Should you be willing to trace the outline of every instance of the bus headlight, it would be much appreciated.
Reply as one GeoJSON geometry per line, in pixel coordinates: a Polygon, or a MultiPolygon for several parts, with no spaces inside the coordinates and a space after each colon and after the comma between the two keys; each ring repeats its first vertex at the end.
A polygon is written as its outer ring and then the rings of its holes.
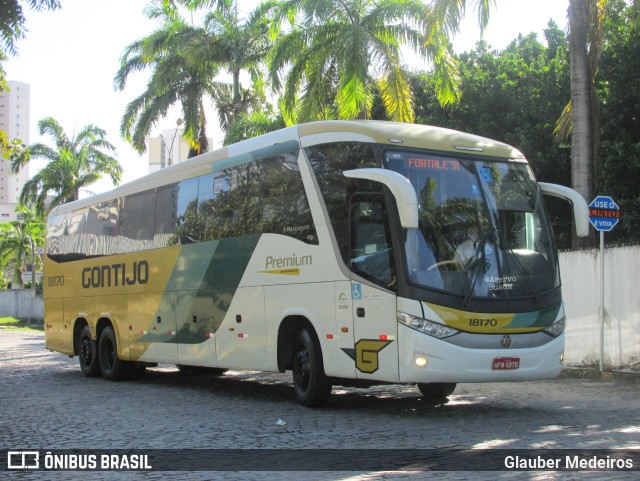
{"type": "Polygon", "coordinates": [[[566,323],[566,317],[563,317],[556,321],[550,326],[543,331],[553,337],[556,337],[563,333],[565,329],[566,323]]]}
{"type": "Polygon", "coordinates": [[[451,336],[459,332],[459,331],[448,326],[404,313],[398,311],[397,316],[398,322],[399,322],[409,327],[439,339],[443,339],[451,336]]]}

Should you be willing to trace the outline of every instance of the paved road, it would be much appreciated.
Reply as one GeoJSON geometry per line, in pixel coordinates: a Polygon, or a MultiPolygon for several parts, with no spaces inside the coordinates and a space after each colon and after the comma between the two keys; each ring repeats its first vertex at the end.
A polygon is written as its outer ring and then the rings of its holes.
{"type": "MultiPolygon", "coordinates": [[[[229,372],[220,378],[182,374],[170,365],[152,369],[142,378],[119,383],[82,377],[76,359],[46,351],[41,332],[0,330],[0,449],[150,449],[205,448],[209,449],[382,448],[409,449],[420,448],[461,449],[478,448],[535,449],[539,448],[620,449],[640,449],[640,384],[567,378],[525,383],[460,385],[446,405],[427,406],[414,386],[385,386],[362,390],[335,388],[328,407],[310,410],[295,403],[290,375],[229,372]],[[286,426],[275,425],[280,418],[286,426]]],[[[425,472],[289,472],[281,473],[247,472],[198,473],[160,472],[144,473],[145,479],[368,479],[423,479],[425,472]]],[[[19,473],[26,479],[138,479],[141,473],[72,472],[12,473],[11,480],[19,473]]],[[[574,472],[518,473],[526,479],[584,479],[585,474],[574,472]]],[[[506,479],[515,473],[457,473],[443,473],[451,479],[506,479]]],[[[635,479],[638,471],[606,473],[607,479],[635,479]]],[[[599,480],[604,474],[590,472],[585,476],[599,480]]]]}

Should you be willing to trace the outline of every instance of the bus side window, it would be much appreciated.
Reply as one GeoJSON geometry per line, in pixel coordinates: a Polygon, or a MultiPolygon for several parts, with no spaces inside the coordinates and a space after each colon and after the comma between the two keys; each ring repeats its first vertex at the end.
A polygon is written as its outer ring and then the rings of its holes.
{"type": "Polygon", "coordinates": [[[175,183],[159,187],[157,190],[155,208],[154,235],[154,248],[161,248],[171,245],[171,240],[174,233],[177,229],[177,198],[178,184],[175,183]]]}
{"type": "Polygon", "coordinates": [[[191,178],[179,182],[177,194],[177,210],[176,214],[177,220],[177,227],[175,234],[177,243],[182,244],[187,244],[197,242],[202,229],[199,225],[200,220],[197,215],[198,197],[198,178],[191,178]]]}
{"type": "Polygon", "coordinates": [[[387,214],[383,196],[357,193],[352,196],[350,204],[350,246],[351,268],[364,277],[386,288],[391,288],[395,283],[395,274],[393,268],[392,252],[387,214]]]}
{"type": "Polygon", "coordinates": [[[262,212],[260,217],[262,233],[272,233],[290,236],[307,243],[317,244],[317,237],[310,210],[297,162],[297,157],[292,154],[286,154],[276,157],[266,158],[259,161],[260,167],[260,179],[261,194],[263,201],[260,207],[262,212]]]}
{"type": "Polygon", "coordinates": [[[139,251],[149,247],[144,242],[149,241],[153,239],[153,230],[154,216],[149,214],[150,205],[155,207],[156,189],[148,190],[129,195],[124,198],[121,205],[120,220],[120,234],[127,239],[127,243],[132,247],[121,246],[126,250],[139,251]]]}

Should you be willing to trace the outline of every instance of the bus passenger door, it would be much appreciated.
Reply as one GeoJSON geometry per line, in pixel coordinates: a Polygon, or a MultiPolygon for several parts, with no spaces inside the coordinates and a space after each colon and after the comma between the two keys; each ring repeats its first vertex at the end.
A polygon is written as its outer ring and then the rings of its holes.
{"type": "Polygon", "coordinates": [[[351,297],[353,305],[354,339],[353,355],[358,379],[393,381],[399,381],[396,306],[396,296],[394,292],[396,280],[392,248],[384,197],[382,194],[358,193],[352,196],[350,207],[350,248],[351,270],[369,282],[365,283],[355,279],[351,283],[351,297]]]}
{"type": "Polygon", "coordinates": [[[357,379],[368,379],[395,382],[399,381],[396,307],[396,298],[395,294],[384,292],[377,288],[366,284],[353,281],[352,290],[355,339],[353,353],[356,369],[357,379]]]}

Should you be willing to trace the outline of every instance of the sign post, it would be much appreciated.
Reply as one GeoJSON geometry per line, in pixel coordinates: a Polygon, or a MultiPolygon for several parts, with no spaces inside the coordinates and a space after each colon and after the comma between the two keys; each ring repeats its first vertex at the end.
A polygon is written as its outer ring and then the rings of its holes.
{"type": "Polygon", "coordinates": [[[600,353],[599,368],[601,375],[604,370],[604,323],[605,319],[604,310],[604,257],[605,253],[604,244],[604,233],[612,230],[619,221],[620,215],[619,207],[611,197],[607,196],[597,196],[589,205],[589,218],[591,223],[596,230],[600,232],[600,271],[601,275],[600,288],[600,353]]]}

